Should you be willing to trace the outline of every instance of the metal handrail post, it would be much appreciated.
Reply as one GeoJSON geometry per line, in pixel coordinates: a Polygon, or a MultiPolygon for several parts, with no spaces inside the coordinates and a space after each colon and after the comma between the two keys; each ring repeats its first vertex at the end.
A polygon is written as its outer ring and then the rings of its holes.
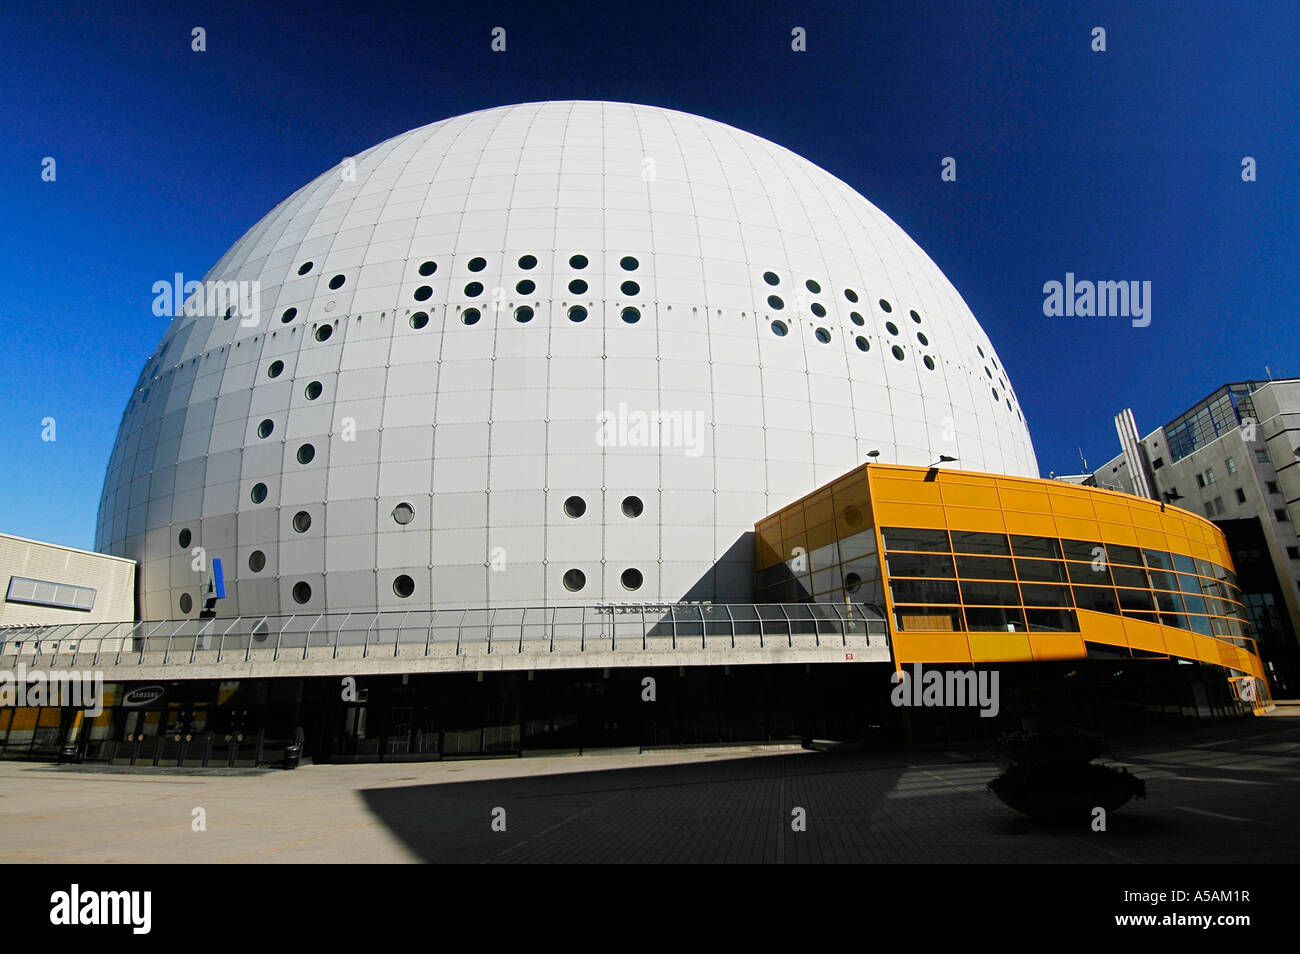
{"type": "Polygon", "coordinates": [[[525,636],[526,620],[528,609],[528,607],[524,607],[521,614],[519,650],[519,654],[523,654],[523,649],[525,636]]]}
{"type": "Polygon", "coordinates": [[[580,653],[585,651],[585,621],[586,607],[585,605],[581,607],[580,628],[580,653]]]}
{"type": "Polygon", "coordinates": [[[470,609],[467,608],[462,611],[462,616],[457,625],[457,632],[456,653],[457,657],[461,655],[463,628],[465,619],[470,609]]]}
{"type": "MultiPolygon", "coordinates": [[[[168,636],[168,645],[170,646],[172,640],[177,632],[187,624],[189,620],[182,620],[179,624],[168,636]]],[[[147,639],[142,642],[138,665],[142,665],[144,660],[145,651],[147,646],[147,639]]],[[[166,655],[164,661],[166,663],[166,655]]]]}
{"type": "Polygon", "coordinates": [[[497,608],[493,608],[491,615],[490,615],[487,627],[488,628],[487,645],[487,654],[491,656],[491,649],[494,623],[498,610],[497,608]]]}
{"type": "Polygon", "coordinates": [[[407,610],[402,619],[399,623],[397,629],[394,646],[394,658],[397,658],[399,655],[400,635],[402,627],[410,614],[410,610],[407,610]]]}
{"type": "Polygon", "coordinates": [[[640,610],[642,633],[642,648],[644,652],[648,647],[648,634],[645,613],[645,605],[643,602],[640,606],[640,610]]]}
{"type": "Polygon", "coordinates": [[[348,611],[343,621],[337,630],[333,647],[332,659],[337,659],[338,653],[339,640],[343,629],[353,613],[353,611],[348,611]]]}
{"type": "Polygon", "coordinates": [[[736,649],[736,622],[730,608],[730,604],[723,604],[724,608],[728,615],[731,634],[731,648],[736,649]]]}
{"type": "Polygon", "coordinates": [[[701,647],[702,651],[707,651],[707,644],[708,628],[704,613],[704,607],[702,603],[696,606],[700,616],[702,629],[701,636],[701,647]]]}
{"type": "Polygon", "coordinates": [[[788,648],[793,648],[793,622],[791,619],[789,614],[785,608],[784,604],[776,604],[780,607],[787,624],[787,628],[788,648]]]}
{"type": "MultiPolygon", "coordinates": [[[[154,626],[143,638],[145,642],[152,634],[155,631],[167,621],[163,620],[157,622],[154,626]]],[[[121,659],[121,644],[120,641],[115,658],[114,665],[120,665],[121,659]]],[[[144,620],[132,627],[128,634],[143,626],[145,621],[144,620]]],[[[131,639],[136,637],[127,637],[131,639]]]]}
{"type": "Polygon", "coordinates": [[[317,624],[327,615],[323,613],[318,615],[304,635],[303,659],[306,660],[308,657],[308,649],[310,642],[311,634],[317,624]]]}
{"type": "Polygon", "coordinates": [[[550,628],[550,644],[548,652],[554,653],[555,630],[556,626],[556,618],[558,611],[558,606],[552,606],[552,612],[550,628]]]}
{"type": "Polygon", "coordinates": [[[368,657],[368,653],[369,635],[378,621],[379,617],[379,613],[377,611],[373,616],[370,624],[367,628],[363,640],[363,659],[368,657]]]}
{"type": "Polygon", "coordinates": [[[426,658],[430,655],[432,637],[432,633],[435,621],[437,617],[438,609],[431,609],[430,614],[430,621],[426,637],[425,650],[424,654],[426,658]]]}

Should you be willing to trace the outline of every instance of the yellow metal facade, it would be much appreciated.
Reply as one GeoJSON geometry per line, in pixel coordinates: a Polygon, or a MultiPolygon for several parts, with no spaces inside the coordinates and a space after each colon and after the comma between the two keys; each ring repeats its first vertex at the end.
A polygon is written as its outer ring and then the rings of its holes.
{"type": "Polygon", "coordinates": [[[804,600],[874,602],[889,621],[895,664],[1003,662],[1085,658],[1087,642],[1142,654],[1211,662],[1235,671],[1235,680],[1254,675],[1260,694],[1267,685],[1223,534],[1211,522],[1184,510],[1125,494],[1050,480],[872,463],[858,468],[756,524],[756,599],[761,602],[804,600]]]}

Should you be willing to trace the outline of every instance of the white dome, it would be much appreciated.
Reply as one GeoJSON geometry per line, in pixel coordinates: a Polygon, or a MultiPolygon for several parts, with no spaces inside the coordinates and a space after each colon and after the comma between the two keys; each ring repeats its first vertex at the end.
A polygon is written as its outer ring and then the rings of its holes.
{"type": "Polygon", "coordinates": [[[145,368],[124,415],[101,498],[97,547],[138,560],[144,618],[196,614],[205,577],[192,568],[194,546],[223,561],[228,593],[220,615],[488,605],[750,599],[754,522],[881,452],[881,461],[925,465],[949,454],[961,469],[1038,476],[1029,434],[992,345],[950,282],[901,228],[841,181],[779,146],[717,122],[653,106],[553,101],[486,110],[407,131],[324,173],[278,205],[224,255],[205,280],[260,282],[260,314],[245,322],[219,314],[175,317],[145,368]],[[661,442],[644,423],[662,413],[661,442]],[[571,497],[586,505],[579,517],[565,511],[571,497]],[[394,515],[402,503],[414,512],[404,525],[394,515]]]}

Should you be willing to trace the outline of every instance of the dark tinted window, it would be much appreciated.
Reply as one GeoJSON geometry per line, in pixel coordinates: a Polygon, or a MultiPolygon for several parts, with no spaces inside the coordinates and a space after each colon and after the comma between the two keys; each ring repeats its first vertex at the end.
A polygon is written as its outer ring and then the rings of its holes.
{"type": "Polygon", "coordinates": [[[1145,570],[1122,566],[1112,566],[1111,570],[1116,586],[1146,588],[1150,586],[1145,570]]]}
{"type": "Polygon", "coordinates": [[[940,578],[951,578],[955,575],[951,556],[891,553],[887,558],[888,570],[891,576],[940,578]]]}
{"type": "Polygon", "coordinates": [[[1126,611],[1131,610],[1141,610],[1148,611],[1153,609],[1152,595],[1146,590],[1125,589],[1121,588],[1117,590],[1117,595],[1121,608],[1126,611]]]}
{"type": "Polygon", "coordinates": [[[1060,558],[1061,554],[1058,541],[1054,538],[1013,535],[1009,538],[1015,556],[1042,557],[1051,557],[1060,558]]]}
{"type": "Polygon", "coordinates": [[[1107,544],[1108,559],[1113,564],[1117,563],[1135,566],[1144,566],[1140,550],[1135,547],[1113,544],[1107,544]]]}
{"type": "Polygon", "coordinates": [[[1109,587],[1081,586],[1073,586],[1072,591],[1075,602],[1079,609],[1111,614],[1118,614],[1118,607],[1114,591],[1109,587]]]}
{"type": "Polygon", "coordinates": [[[1022,580],[1053,582],[1060,582],[1064,581],[1063,565],[1059,562],[1047,560],[1018,559],[1015,561],[1018,576],[1022,580]]]}
{"type": "Polygon", "coordinates": [[[1068,587],[1042,584],[1021,584],[1021,590],[1024,606],[1047,606],[1068,607],[1072,605],[1068,587]]]}
{"type": "Polygon", "coordinates": [[[1005,555],[1010,553],[1007,537],[1001,534],[953,531],[952,535],[954,552],[964,553],[1001,554],[1005,555]]]}
{"type": "Polygon", "coordinates": [[[1018,590],[1014,583],[975,582],[961,582],[962,601],[967,604],[1016,605],[1021,605],[1018,590]]]}
{"type": "Polygon", "coordinates": [[[891,592],[894,603],[949,603],[954,604],[959,602],[956,583],[951,581],[935,580],[896,580],[891,580],[891,592]]]}
{"type": "Polygon", "coordinates": [[[1068,575],[1072,583],[1091,585],[1108,585],[1112,582],[1109,570],[1104,564],[1096,568],[1090,563],[1071,563],[1066,564],[1068,575]]]}
{"type": "Polygon", "coordinates": [[[1100,543],[1069,539],[1061,541],[1066,559],[1092,562],[1098,556],[1104,556],[1104,550],[1100,543]]]}
{"type": "Polygon", "coordinates": [[[1015,580],[1011,558],[958,556],[956,557],[958,574],[961,578],[974,579],[1015,580]]]}
{"type": "Polygon", "coordinates": [[[1079,632],[1077,621],[1073,612],[1068,610],[1030,609],[1026,613],[1028,626],[1031,632],[1079,632]]]}
{"type": "Polygon", "coordinates": [[[948,551],[949,545],[946,531],[903,528],[881,528],[885,548],[891,550],[948,551]]]}

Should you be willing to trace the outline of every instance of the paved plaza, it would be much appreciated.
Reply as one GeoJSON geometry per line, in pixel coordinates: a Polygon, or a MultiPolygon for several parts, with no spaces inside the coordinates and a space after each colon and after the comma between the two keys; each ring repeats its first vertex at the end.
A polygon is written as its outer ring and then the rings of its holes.
{"type": "Polygon", "coordinates": [[[94,771],[20,762],[0,763],[0,858],[8,862],[254,862],[287,863],[382,862],[980,862],[1020,863],[1295,862],[1300,854],[1300,706],[1282,706],[1269,717],[1183,730],[1112,736],[1113,757],[1147,782],[1149,796],[1111,815],[1107,831],[1074,830],[1031,821],[1007,809],[984,786],[998,771],[985,750],[941,751],[897,748],[868,752],[816,752],[782,747],[366,765],[328,765],[230,775],[94,771]],[[803,809],[807,830],[792,830],[795,809],[803,809]],[[198,808],[207,830],[194,831],[198,808]]]}

